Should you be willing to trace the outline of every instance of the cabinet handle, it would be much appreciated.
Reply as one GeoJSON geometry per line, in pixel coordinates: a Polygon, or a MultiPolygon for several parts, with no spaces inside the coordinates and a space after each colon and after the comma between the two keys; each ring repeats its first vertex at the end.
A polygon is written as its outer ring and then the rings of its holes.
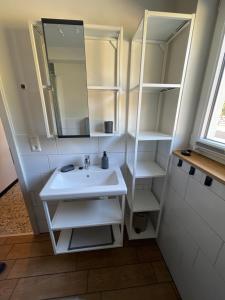
{"type": "Polygon", "coordinates": [[[211,177],[207,176],[206,176],[204,184],[206,186],[211,186],[212,184],[213,179],[211,177]]]}
{"type": "Polygon", "coordinates": [[[183,163],[183,162],[180,158],[177,164],[178,167],[181,167],[183,163]]]}
{"type": "Polygon", "coordinates": [[[195,170],[197,170],[192,166],[191,166],[189,171],[189,175],[194,175],[195,174],[195,170]]]}

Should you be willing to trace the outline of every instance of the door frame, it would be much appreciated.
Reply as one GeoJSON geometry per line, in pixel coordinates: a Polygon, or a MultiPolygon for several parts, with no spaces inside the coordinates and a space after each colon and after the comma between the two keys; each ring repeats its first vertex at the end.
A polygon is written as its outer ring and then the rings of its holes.
{"type": "Polygon", "coordinates": [[[39,232],[34,211],[33,208],[30,198],[30,196],[27,190],[26,185],[26,181],[23,170],[22,163],[19,153],[19,150],[16,141],[15,133],[11,116],[10,111],[8,105],[7,99],[3,84],[1,77],[0,78],[0,116],[3,126],[8,144],[10,149],[16,172],[19,182],[23,196],[26,207],[27,208],[31,224],[34,234],[38,234],[39,232]]]}

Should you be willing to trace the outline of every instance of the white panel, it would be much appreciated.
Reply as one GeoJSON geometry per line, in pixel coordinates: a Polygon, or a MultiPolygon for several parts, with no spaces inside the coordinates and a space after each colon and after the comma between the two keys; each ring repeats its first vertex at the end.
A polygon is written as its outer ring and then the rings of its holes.
{"type": "Polygon", "coordinates": [[[209,189],[220,197],[225,200],[225,184],[223,184],[215,180],[213,180],[212,184],[209,188],[209,189]]]}
{"type": "Polygon", "coordinates": [[[27,183],[27,187],[28,191],[33,191],[40,192],[44,185],[47,181],[49,178],[51,174],[51,172],[44,173],[42,172],[38,172],[34,170],[32,171],[30,171],[26,181],[27,183]]]}
{"type": "Polygon", "coordinates": [[[208,188],[200,184],[196,181],[190,178],[189,184],[187,189],[186,200],[210,226],[213,229],[225,240],[225,217],[224,219],[225,213],[225,201],[220,198],[216,195],[211,192],[208,188]]]}

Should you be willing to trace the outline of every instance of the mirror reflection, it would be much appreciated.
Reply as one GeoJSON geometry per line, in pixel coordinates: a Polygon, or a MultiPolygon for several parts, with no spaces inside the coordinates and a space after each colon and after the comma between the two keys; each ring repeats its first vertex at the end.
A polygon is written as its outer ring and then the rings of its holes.
{"type": "Polygon", "coordinates": [[[90,136],[89,123],[87,81],[85,52],[84,29],[82,21],[59,20],[51,19],[42,19],[43,30],[44,34],[46,51],[47,53],[48,67],[53,98],[55,117],[57,132],[59,137],[78,136],[90,136]]]}

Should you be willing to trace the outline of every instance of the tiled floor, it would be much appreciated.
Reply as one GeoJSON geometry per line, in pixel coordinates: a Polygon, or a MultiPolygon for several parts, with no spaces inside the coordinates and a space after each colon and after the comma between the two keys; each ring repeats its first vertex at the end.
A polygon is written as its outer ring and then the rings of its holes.
{"type": "Polygon", "coordinates": [[[0,276],[0,300],[13,299],[34,300],[41,299],[96,300],[174,300],[180,299],[170,275],[166,267],[159,250],[155,242],[150,240],[142,241],[125,241],[124,247],[115,249],[87,252],[56,256],[53,255],[50,241],[47,234],[43,234],[35,237],[31,235],[4,238],[0,238],[0,259],[7,262],[7,269],[0,276]]]}
{"type": "Polygon", "coordinates": [[[17,183],[5,194],[0,198],[0,236],[3,235],[27,233],[32,233],[32,228],[29,219],[28,214],[20,188],[19,183],[17,183]]]}

